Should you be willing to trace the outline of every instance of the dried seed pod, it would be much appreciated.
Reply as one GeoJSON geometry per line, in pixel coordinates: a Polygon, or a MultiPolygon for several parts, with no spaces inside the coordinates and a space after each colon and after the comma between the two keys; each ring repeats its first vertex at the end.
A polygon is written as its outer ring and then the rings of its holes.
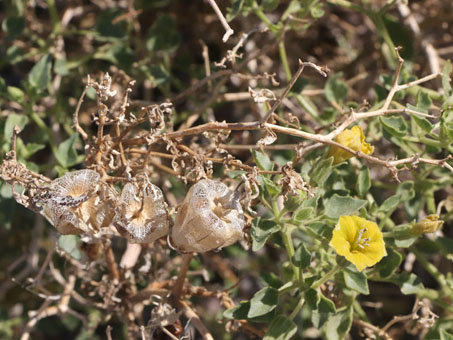
{"type": "Polygon", "coordinates": [[[57,230],[62,234],[81,234],[88,233],[92,234],[98,232],[101,228],[105,228],[109,226],[113,218],[113,211],[111,203],[112,199],[117,193],[104,183],[100,182],[100,176],[96,171],[86,169],[68,173],[63,176],[52,181],[48,188],[49,192],[49,199],[41,212],[57,230]]]}
{"type": "Polygon", "coordinates": [[[168,233],[169,226],[164,199],[161,190],[150,182],[145,175],[143,180],[136,183],[127,183],[122,190],[114,220],[114,224],[120,234],[132,243],[148,243],[164,236],[168,233]]]}
{"type": "Polygon", "coordinates": [[[232,244],[243,237],[244,220],[242,208],[235,194],[224,184],[218,181],[210,180],[201,180],[191,187],[178,211],[173,229],[171,234],[173,243],[176,247],[183,251],[190,252],[206,252],[214,249],[218,249],[232,244]]]}

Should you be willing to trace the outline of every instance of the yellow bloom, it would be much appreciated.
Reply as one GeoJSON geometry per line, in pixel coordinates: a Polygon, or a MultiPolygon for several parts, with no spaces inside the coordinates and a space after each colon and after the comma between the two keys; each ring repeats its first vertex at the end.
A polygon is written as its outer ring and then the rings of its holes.
{"type": "Polygon", "coordinates": [[[414,234],[419,235],[426,233],[431,233],[435,232],[441,228],[444,222],[445,221],[439,220],[438,221],[439,216],[435,214],[433,214],[428,216],[424,219],[423,220],[418,222],[413,226],[412,231],[414,234]]]}
{"type": "MultiPolygon", "coordinates": [[[[360,151],[368,155],[373,153],[374,147],[371,145],[365,142],[365,137],[362,130],[359,126],[355,126],[350,129],[345,130],[338,135],[335,140],[340,144],[349,148],[355,151],[360,151]]],[[[329,157],[333,155],[335,164],[340,163],[355,156],[353,154],[338,147],[333,146],[329,152],[329,157]]]]}
{"type": "Polygon", "coordinates": [[[360,272],[366,267],[369,267],[374,265],[387,255],[383,236],[376,223],[367,220],[357,216],[341,216],[333,232],[332,238],[330,245],[334,248],[338,255],[344,256],[347,260],[355,265],[360,272]]]}

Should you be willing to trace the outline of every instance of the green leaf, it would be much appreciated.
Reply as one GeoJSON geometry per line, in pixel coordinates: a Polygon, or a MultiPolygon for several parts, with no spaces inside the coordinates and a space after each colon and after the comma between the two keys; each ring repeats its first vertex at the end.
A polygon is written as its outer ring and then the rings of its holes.
{"type": "Polygon", "coordinates": [[[421,90],[417,93],[416,102],[416,106],[419,111],[424,113],[428,113],[428,111],[432,104],[432,101],[428,94],[425,91],[421,90]]]}
{"type": "Polygon", "coordinates": [[[424,286],[417,276],[414,274],[406,272],[402,272],[404,273],[397,275],[390,278],[389,281],[399,286],[401,291],[404,295],[409,295],[413,294],[422,293],[424,289],[424,286]]]}
{"type": "Polygon", "coordinates": [[[440,121],[440,136],[439,140],[440,140],[442,146],[445,147],[449,146],[453,140],[453,95],[448,97],[442,106],[442,111],[443,109],[442,115],[440,121]]]}
{"type": "Polygon", "coordinates": [[[29,120],[27,116],[22,114],[21,115],[13,113],[9,114],[8,115],[4,128],[4,139],[8,141],[10,141],[13,135],[13,130],[15,125],[17,125],[21,131],[24,127],[25,127],[29,120]]]}
{"type": "MultiPolygon", "coordinates": [[[[394,16],[389,15],[385,14],[375,14],[381,16],[383,22],[391,39],[395,46],[401,46],[400,54],[403,59],[408,60],[413,60],[415,53],[414,43],[415,39],[414,35],[410,29],[402,22],[394,16]]],[[[389,49],[389,53],[392,53],[394,57],[394,52],[389,49]]]]}
{"type": "Polygon", "coordinates": [[[312,207],[301,207],[294,213],[293,218],[298,221],[303,221],[305,220],[313,214],[314,210],[314,208],[312,207]]]}
{"type": "Polygon", "coordinates": [[[77,162],[77,153],[75,149],[75,143],[78,137],[78,133],[74,133],[73,135],[59,145],[55,156],[57,160],[63,167],[68,168],[76,164],[77,162]]]}
{"type": "Polygon", "coordinates": [[[442,329],[440,332],[440,340],[453,340],[453,335],[442,329]]]}
{"type": "Polygon", "coordinates": [[[25,146],[22,140],[23,139],[17,138],[17,146],[18,158],[23,161],[27,159],[32,156],[36,152],[45,148],[45,144],[30,143],[26,144],[25,146]]]}
{"type": "Polygon", "coordinates": [[[247,319],[247,314],[250,308],[250,302],[248,301],[241,301],[239,304],[231,308],[226,310],[223,314],[223,317],[230,319],[243,320],[247,319]]]}
{"type": "Polygon", "coordinates": [[[453,241],[451,238],[443,237],[439,237],[438,236],[437,241],[440,245],[443,251],[447,254],[453,254],[453,241]]]}
{"type": "Polygon", "coordinates": [[[260,278],[268,285],[274,288],[279,289],[282,285],[283,287],[283,283],[281,280],[275,273],[271,272],[265,272],[261,274],[260,278]]]}
{"type": "Polygon", "coordinates": [[[176,29],[176,24],[173,18],[169,15],[163,15],[157,19],[148,32],[148,38],[146,44],[147,49],[151,52],[160,51],[169,51],[176,50],[181,40],[180,34],[176,29]]]}
{"type": "Polygon", "coordinates": [[[256,219],[252,225],[251,229],[252,245],[252,250],[257,251],[263,247],[267,240],[273,233],[277,232],[282,228],[274,221],[270,220],[266,220],[256,219]]]}
{"type": "Polygon", "coordinates": [[[50,54],[46,54],[39,60],[31,70],[28,77],[28,80],[31,86],[39,90],[44,90],[47,86],[50,80],[51,74],[51,64],[52,58],[50,54]]]}
{"type": "Polygon", "coordinates": [[[376,264],[374,269],[378,271],[381,278],[387,278],[391,276],[399,267],[402,261],[402,255],[398,252],[394,250],[391,248],[387,248],[387,256],[384,257],[381,261],[376,264]]]}
{"type": "Polygon", "coordinates": [[[4,78],[0,76],[0,95],[3,95],[6,91],[6,84],[4,78]]]}
{"type": "Polygon", "coordinates": [[[326,339],[333,340],[339,340],[343,339],[345,335],[349,332],[352,324],[353,314],[353,309],[354,308],[350,307],[338,312],[334,315],[329,318],[324,326],[324,331],[326,335],[326,339]]]}
{"type": "Polygon", "coordinates": [[[271,323],[268,330],[262,340],[289,340],[297,331],[297,325],[291,320],[287,318],[283,315],[278,315],[271,323]]]}
{"type": "Polygon", "coordinates": [[[315,328],[321,328],[332,315],[334,313],[336,313],[336,309],[334,303],[322,294],[317,292],[317,309],[312,311],[312,315],[311,320],[315,328]]]}
{"type": "Polygon", "coordinates": [[[319,159],[312,167],[309,172],[310,182],[313,186],[314,185],[322,187],[324,183],[330,175],[332,171],[333,157],[330,157],[326,159],[319,159]]]}
{"type": "Polygon", "coordinates": [[[113,24],[114,19],[119,16],[124,14],[123,10],[116,8],[109,9],[105,9],[101,11],[100,15],[96,17],[96,24],[94,28],[96,32],[95,36],[97,40],[104,41],[112,41],[124,37],[126,33],[127,23],[123,20],[113,24]]]}
{"type": "Polygon", "coordinates": [[[401,195],[401,201],[408,201],[414,198],[415,196],[415,191],[414,189],[415,185],[414,181],[405,181],[399,185],[395,193],[401,195]]]}
{"type": "Polygon", "coordinates": [[[262,4],[261,2],[262,7],[265,12],[270,12],[274,10],[278,7],[280,0],[262,0],[262,4]]]}
{"type": "Polygon", "coordinates": [[[13,197],[12,188],[12,186],[11,185],[7,183],[2,181],[1,183],[0,181],[0,196],[8,199],[13,197]]]}
{"type": "Polygon", "coordinates": [[[305,191],[298,189],[296,193],[294,194],[288,194],[284,202],[284,206],[288,211],[293,212],[300,208],[303,203],[305,202],[307,195],[305,191]]]}
{"type": "Polygon", "coordinates": [[[364,166],[363,166],[359,172],[357,183],[357,191],[360,197],[365,197],[369,190],[371,186],[370,176],[368,167],[364,166]]]}
{"type": "Polygon", "coordinates": [[[269,157],[265,154],[255,150],[251,150],[252,155],[258,167],[262,170],[268,171],[272,171],[273,169],[273,164],[269,157]]]}
{"type": "Polygon", "coordinates": [[[367,279],[366,275],[361,272],[355,271],[353,271],[349,269],[345,269],[343,272],[345,284],[348,288],[352,289],[360,293],[365,295],[369,295],[369,291],[367,279]]]}
{"type": "Polygon", "coordinates": [[[166,83],[170,81],[170,75],[169,71],[164,67],[166,66],[159,64],[161,65],[155,65],[151,66],[150,71],[150,73],[152,77],[153,86],[159,86],[166,83]]]}
{"type": "Polygon", "coordinates": [[[321,18],[325,13],[324,8],[324,4],[320,2],[316,4],[311,4],[309,9],[310,11],[311,16],[315,19],[321,18]]]}
{"type": "Polygon", "coordinates": [[[418,116],[416,115],[411,115],[411,120],[418,126],[426,133],[430,133],[432,131],[433,127],[433,125],[427,118],[418,116]]]}
{"type": "Polygon", "coordinates": [[[318,308],[318,304],[320,300],[320,298],[317,290],[313,289],[314,288],[310,288],[305,292],[305,296],[307,304],[311,310],[317,310],[318,308]]]}
{"type": "Polygon", "coordinates": [[[403,137],[407,135],[408,129],[407,123],[405,121],[401,116],[398,116],[394,117],[380,117],[380,122],[381,120],[382,125],[387,132],[393,136],[398,137],[403,137]]]}
{"type": "Polygon", "coordinates": [[[449,59],[444,65],[442,72],[442,86],[444,90],[444,91],[448,96],[452,94],[452,89],[450,75],[452,73],[452,69],[451,62],[449,59]]]}
{"type": "Polygon", "coordinates": [[[336,308],[334,302],[329,299],[322,294],[321,293],[319,294],[318,311],[321,313],[336,313],[336,308]]]}
{"type": "Polygon", "coordinates": [[[334,194],[332,197],[325,202],[325,213],[328,217],[333,218],[338,218],[344,215],[350,215],[365,206],[368,202],[365,200],[355,199],[349,196],[339,196],[338,194],[334,194]]]}
{"type": "Polygon", "coordinates": [[[304,269],[309,267],[311,262],[311,255],[306,249],[303,243],[301,242],[297,248],[294,254],[291,258],[291,262],[296,266],[301,268],[304,269]]]}
{"type": "Polygon", "coordinates": [[[22,103],[24,102],[25,96],[24,92],[19,88],[11,86],[7,86],[7,94],[10,99],[18,103],[22,103]]]}
{"type": "Polygon", "coordinates": [[[227,9],[228,12],[227,13],[226,18],[228,22],[232,21],[241,11],[243,7],[244,3],[245,0],[233,0],[232,3],[232,7],[227,9]]]}
{"type": "Polygon", "coordinates": [[[72,257],[77,260],[81,260],[82,258],[82,253],[79,248],[80,242],[81,244],[80,237],[77,235],[61,235],[58,239],[58,247],[65,251],[67,253],[72,257]]]}
{"type": "Polygon", "coordinates": [[[340,78],[342,77],[342,73],[340,72],[328,78],[325,87],[325,95],[328,100],[332,102],[334,101],[338,103],[342,103],[347,97],[348,92],[348,88],[346,84],[340,78]]]}
{"type": "Polygon", "coordinates": [[[18,36],[21,34],[25,27],[26,23],[25,18],[22,16],[12,16],[5,18],[2,23],[2,27],[3,31],[7,34],[8,39],[13,40],[18,36]]]}
{"type": "Polygon", "coordinates": [[[400,194],[396,194],[392,196],[391,196],[384,201],[379,208],[379,210],[386,212],[394,210],[398,205],[401,201],[401,196],[400,194]]]}
{"type": "Polygon", "coordinates": [[[274,288],[270,287],[266,287],[257,292],[254,296],[250,301],[250,309],[247,315],[248,318],[253,318],[264,315],[270,312],[276,308],[278,301],[278,290],[274,288]]]}
{"type": "Polygon", "coordinates": [[[274,181],[270,180],[268,177],[264,176],[258,176],[258,178],[260,185],[264,186],[268,195],[272,197],[275,197],[279,195],[280,191],[280,190],[279,186],[276,185],[274,181]]]}

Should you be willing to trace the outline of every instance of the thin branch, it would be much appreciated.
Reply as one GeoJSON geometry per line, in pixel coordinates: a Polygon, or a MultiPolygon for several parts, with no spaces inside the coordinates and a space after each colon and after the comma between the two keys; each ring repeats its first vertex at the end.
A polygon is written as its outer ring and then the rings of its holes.
{"type": "Polygon", "coordinates": [[[206,327],[202,322],[199,317],[197,313],[191,308],[189,306],[185,301],[181,301],[181,304],[183,308],[183,312],[187,318],[191,320],[191,321],[195,327],[199,332],[204,340],[214,340],[214,338],[206,327]]]}
{"type": "Polygon", "coordinates": [[[120,268],[126,269],[130,269],[134,267],[137,262],[142,249],[142,248],[141,244],[137,244],[129,243],[128,241],[127,246],[125,252],[124,252],[120,262],[120,268]]]}
{"type": "Polygon", "coordinates": [[[222,25],[226,31],[222,39],[224,43],[226,43],[231,35],[235,33],[234,32],[229,25],[222,13],[220,9],[214,0],[207,0],[215,12],[222,25]]]}
{"type": "Polygon", "coordinates": [[[111,275],[113,280],[118,280],[120,279],[120,275],[117,266],[114,255],[111,245],[111,241],[107,240],[105,243],[105,257],[109,271],[111,275]]]}
{"type": "MultiPolygon", "coordinates": [[[[206,77],[210,77],[211,76],[211,72],[209,56],[209,50],[207,46],[204,41],[200,39],[199,41],[202,46],[202,55],[204,62],[205,69],[205,73],[206,77]]],[[[212,81],[209,81],[208,84],[208,88],[210,92],[212,89],[212,81]]]]}
{"type": "Polygon", "coordinates": [[[170,299],[176,304],[180,303],[180,299],[182,294],[184,283],[186,278],[187,272],[189,268],[191,260],[193,256],[193,253],[189,253],[185,254],[182,254],[182,262],[177,279],[174,284],[171,295],[170,299]]]}
{"type": "Polygon", "coordinates": [[[367,329],[378,335],[378,336],[383,338],[386,340],[393,340],[393,338],[384,330],[365,321],[358,319],[354,319],[353,322],[356,325],[362,328],[363,329],[367,329]]]}
{"type": "Polygon", "coordinates": [[[303,71],[305,66],[308,66],[313,68],[319,72],[322,76],[326,77],[327,75],[322,68],[310,62],[303,62],[299,58],[299,67],[298,69],[290,81],[288,85],[285,89],[282,94],[267,113],[266,116],[261,119],[260,123],[266,123],[275,111],[282,101],[287,95],[303,71]]]}
{"type": "Polygon", "coordinates": [[[88,89],[88,85],[87,87],[86,85],[80,97],[75,111],[73,115],[73,125],[76,130],[81,136],[85,143],[87,141],[88,137],[87,133],[85,132],[79,124],[79,120],[78,118],[79,112],[85,96],[88,89]]]}

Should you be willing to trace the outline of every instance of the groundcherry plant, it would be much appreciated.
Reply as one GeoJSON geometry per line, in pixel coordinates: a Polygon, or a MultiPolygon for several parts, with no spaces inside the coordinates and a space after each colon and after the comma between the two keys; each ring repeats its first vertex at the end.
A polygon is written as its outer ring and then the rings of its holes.
{"type": "MultiPolygon", "coordinates": [[[[191,4],[195,9],[187,13],[179,2],[129,2],[114,9],[106,0],[91,5],[102,9],[91,28],[85,5],[51,1],[29,2],[23,12],[1,24],[8,41],[16,41],[23,30],[52,31],[48,39],[32,37],[9,48],[6,56],[33,66],[20,88],[0,82],[0,96],[6,100],[2,140],[2,161],[0,165],[2,214],[13,242],[30,242],[33,246],[14,249],[25,253],[4,266],[8,280],[0,284],[7,308],[0,307],[0,339],[56,338],[93,339],[331,339],[401,339],[409,333],[418,339],[453,339],[453,277],[450,270],[453,256],[453,93],[450,62],[420,64],[394,43],[405,41],[394,34],[419,24],[403,1],[278,1],[232,0],[229,10],[210,0],[191,4]],[[349,18],[376,34],[372,42],[355,49],[355,27],[345,21],[349,18]],[[28,7],[45,5],[52,25],[25,22],[39,12],[28,7]],[[199,6],[210,13],[196,31],[179,32],[180,25],[195,24],[199,6]],[[336,48],[325,47],[318,37],[329,31],[336,48]],[[299,49],[299,43],[289,43],[290,37],[312,41],[314,47],[299,49]],[[26,225],[3,210],[19,208],[26,225]],[[352,68],[361,74],[350,74],[349,67],[340,67],[343,61],[364,63],[352,68]],[[81,54],[73,52],[68,36],[81,43],[81,54]],[[330,51],[343,53],[329,64],[330,51]],[[183,54],[193,50],[200,45],[199,56],[183,54]],[[150,15],[154,21],[145,24],[142,14],[150,15]],[[211,61],[210,53],[225,56],[211,61]]],[[[416,48],[433,47],[423,38],[416,48]]]]}

